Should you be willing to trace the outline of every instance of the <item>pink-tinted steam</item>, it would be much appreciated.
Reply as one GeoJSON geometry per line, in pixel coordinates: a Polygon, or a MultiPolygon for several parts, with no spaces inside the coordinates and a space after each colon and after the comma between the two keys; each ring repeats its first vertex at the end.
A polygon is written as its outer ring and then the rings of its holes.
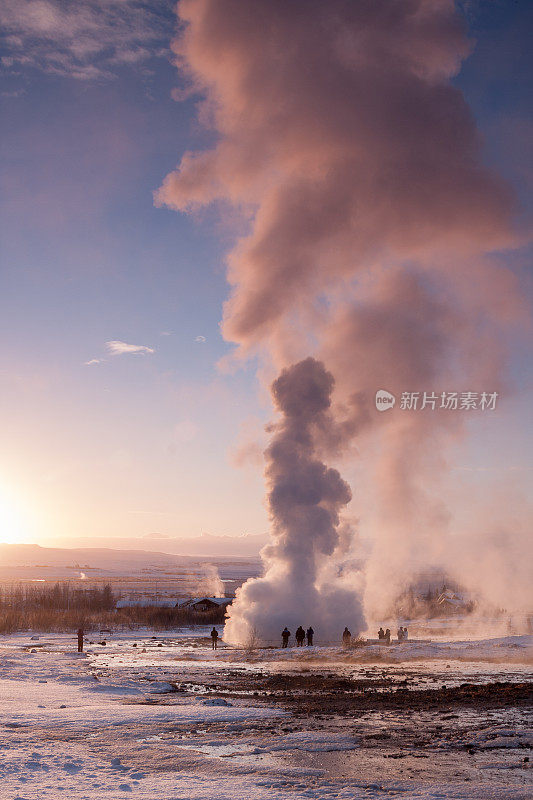
{"type": "MultiPolygon", "coordinates": [[[[155,201],[184,212],[221,200],[239,207],[250,227],[228,256],[228,279],[233,289],[224,311],[223,332],[242,356],[259,349],[279,368],[307,353],[310,343],[336,379],[336,428],[323,433],[315,424],[314,445],[324,454],[342,455],[356,438],[368,472],[374,476],[373,501],[358,497],[358,514],[375,542],[367,568],[367,605],[372,612],[382,613],[396,590],[419,563],[449,564],[451,515],[439,493],[439,477],[446,472],[448,447],[464,432],[464,415],[439,412],[378,414],[372,404],[375,391],[381,387],[393,392],[455,389],[503,391],[506,356],[501,330],[524,313],[513,273],[485,254],[516,245],[514,197],[505,183],[483,165],[480,136],[463,95],[450,81],[472,48],[453,0],[255,0],[181,0],[177,8],[183,27],[173,46],[178,64],[192,91],[202,95],[199,118],[217,133],[217,142],[209,151],[186,153],[177,169],[166,177],[155,201]]],[[[258,602],[244,588],[236,607],[258,602]]],[[[267,586],[255,583],[253,592],[264,598],[267,586]]],[[[280,466],[290,456],[278,442],[280,466]]],[[[269,486],[277,460],[270,451],[269,486]]],[[[271,504],[275,527],[281,511],[271,504]]],[[[284,572],[278,562],[279,586],[284,572]]]]}
{"type": "Polygon", "coordinates": [[[181,65],[197,88],[205,93],[205,115],[221,135],[215,148],[203,153],[186,153],[178,169],[166,178],[156,200],[182,211],[222,198],[254,208],[252,229],[230,255],[228,276],[235,290],[225,309],[224,333],[245,348],[265,340],[278,320],[337,280],[348,280],[377,261],[433,258],[436,252],[464,253],[504,246],[510,242],[508,222],[512,204],[507,187],[481,165],[479,136],[463,96],[449,81],[470,48],[453,2],[369,0],[365,2],[248,2],[244,0],[184,0],[178,9],[186,28],[173,45],[181,65]]]}

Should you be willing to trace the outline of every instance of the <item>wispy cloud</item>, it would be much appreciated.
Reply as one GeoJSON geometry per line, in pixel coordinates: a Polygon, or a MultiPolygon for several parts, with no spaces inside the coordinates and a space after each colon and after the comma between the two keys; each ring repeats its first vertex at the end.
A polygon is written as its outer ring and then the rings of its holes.
{"type": "Polygon", "coordinates": [[[153,0],[149,4],[134,0],[78,0],[74,3],[57,0],[4,0],[0,5],[0,25],[3,29],[5,52],[4,66],[18,70],[25,67],[82,80],[88,80],[112,77],[117,68],[142,64],[151,58],[164,55],[173,32],[172,1],[168,0],[153,0]]]}
{"type": "Polygon", "coordinates": [[[110,355],[137,354],[153,354],[156,349],[143,345],[136,345],[117,340],[106,341],[105,345],[107,350],[110,355]]]}
{"type": "Polygon", "coordinates": [[[206,337],[202,335],[199,335],[195,337],[194,341],[198,343],[203,343],[207,341],[206,337]]]}
{"type": "Polygon", "coordinates": [[[93,358],[87,361],[83,363],[88,366],[95,365],[102,363],[102,359],[97,358],[93,358]]]}

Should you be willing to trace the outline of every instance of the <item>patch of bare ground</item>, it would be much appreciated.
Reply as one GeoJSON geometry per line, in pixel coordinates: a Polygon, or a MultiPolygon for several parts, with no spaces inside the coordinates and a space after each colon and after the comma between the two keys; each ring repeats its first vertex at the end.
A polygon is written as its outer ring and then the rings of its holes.
{"type": "Polygon", "coordinates": [[[252,676],[236,672],[229,675],[220,683],[204,684],[201,688],[205,691],[240,696],[248,696],[282,706],[295,714],[319,714],[323,713],[349,715],[364,711],[402,709],[410,710],[449,709],[460,707],[496,708],[533,706],[533,682],[493,682],[484,684],[464,683],[458,686],[449,687],[444,684],[439,687],[429,689],[409,688],[409,680],[398,681],[387,677],[372,679],[352,679],[338,676],[299,673],[267,675],[261,674],[252,676]]]}

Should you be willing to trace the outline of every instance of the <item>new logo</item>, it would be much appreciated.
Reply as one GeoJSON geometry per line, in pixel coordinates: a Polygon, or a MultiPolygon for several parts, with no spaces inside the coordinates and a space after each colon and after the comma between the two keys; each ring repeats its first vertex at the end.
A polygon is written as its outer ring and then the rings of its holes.
{"type": "Polygon", "coordinates": [[[396,400],[394,395],[385,390],[381,389],[376,392],[375,399],[375,403],[377,411],[385,411],[394,407],[396,400]]]}

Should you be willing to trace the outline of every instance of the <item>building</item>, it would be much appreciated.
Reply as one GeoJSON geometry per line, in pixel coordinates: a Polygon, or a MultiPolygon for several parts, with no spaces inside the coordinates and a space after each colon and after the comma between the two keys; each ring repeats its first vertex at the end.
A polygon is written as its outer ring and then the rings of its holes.
{"type": "Polygon", "coordinates": [[[232,602],[232,598],[218,597],[197,597],[193,598],[180,599],[172,598],[146,598],[130,600],[122,599],[117,601],[116,606],[116,610],[127,608],[157,608],[180,609],[188,609],[200,612],[205,612],[220,608],[225,609],[232,602]]]}
{"type": "Polygon", "coordinates": [[[131,600],[121,599],[116,602],[116,611],[125,608],[177,608],[179,601],[174,598],[142,598],[144,599],[131,600]]]}
{"type": "Polygon", "coordinates": [[[459,612],[466,610],[467,605],[462,596],[450,589],[447,589],[441,593],[437,600],[437,604],[451,611],[459,612]]]}
{"type": "Polygon", "coordinates": [[[232,598],[218,597],[198,597],[179,601],[176,605],[177,608],[185,609],[186,608],[201,612],[210,611],[219,608],[225,608],[232,602],[232,598]]]}

